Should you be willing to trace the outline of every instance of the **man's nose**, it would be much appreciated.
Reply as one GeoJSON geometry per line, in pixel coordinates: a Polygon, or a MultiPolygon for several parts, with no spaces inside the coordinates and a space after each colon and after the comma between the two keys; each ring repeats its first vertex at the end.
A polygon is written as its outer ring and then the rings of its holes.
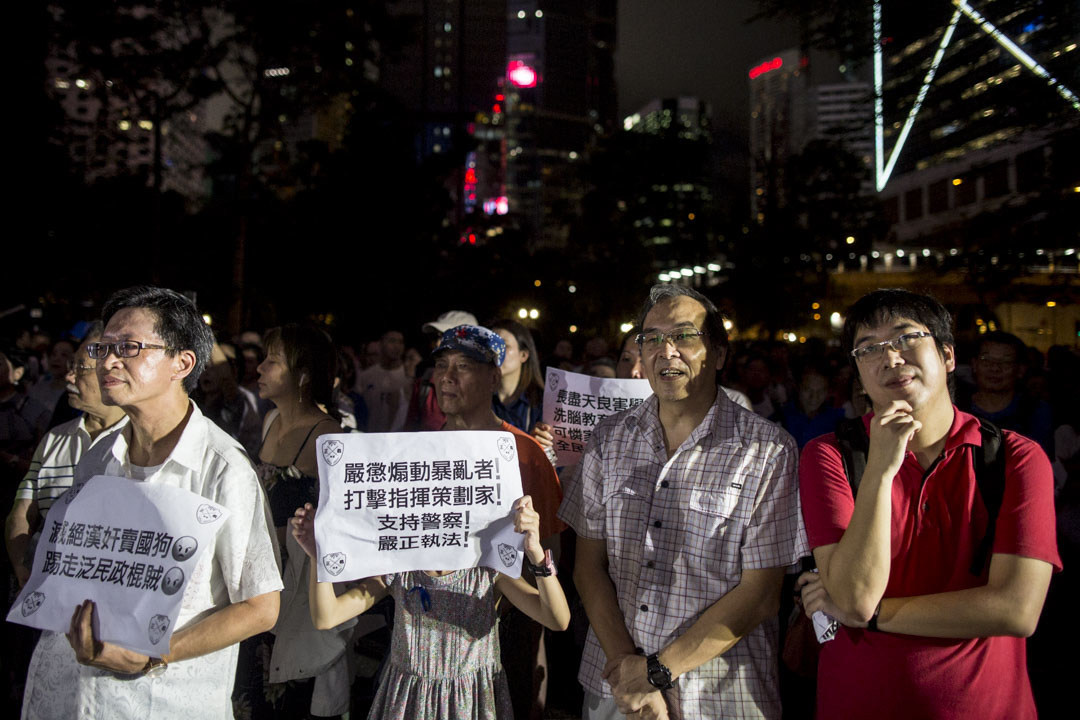
{"type": "Polygon", "coordinates": [[[887,367],[893,367],[904,364],[904,360],[901,352],[892,345],[888,345],[884,350],[885,361],[887,367]]]}
{"type": "Polygon", "coordinates": [[[65,381],[69,383],[74,383],[76,379],[76,374],[75,367],[74,363],[69,363],[65,377],[65,381]]]}

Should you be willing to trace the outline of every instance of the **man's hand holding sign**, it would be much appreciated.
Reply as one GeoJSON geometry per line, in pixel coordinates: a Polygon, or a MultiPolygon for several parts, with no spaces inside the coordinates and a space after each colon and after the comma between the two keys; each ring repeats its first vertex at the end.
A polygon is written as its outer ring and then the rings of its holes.
{"type": "Polygon", "coordinates": [[[166,661],[188,579],[197,574],[209,572],[203,552],[231,514],[227,509],[196,494],[175,487],[136,483],[126,478],[97,476],[75,486],[54,505],[35,554],[33,573],[7,618],[13,622],[65,633],[79,663],[122,674],[133,674],[147,670],[151,656],[166,661]]]}

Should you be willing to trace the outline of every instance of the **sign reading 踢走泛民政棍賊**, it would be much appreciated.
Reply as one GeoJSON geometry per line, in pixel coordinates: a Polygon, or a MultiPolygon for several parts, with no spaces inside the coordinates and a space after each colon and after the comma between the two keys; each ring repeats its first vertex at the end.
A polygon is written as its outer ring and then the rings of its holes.
{"type": "Polygon", "coordinates": [[[549,367],[547,371],[543,404],[543,421],[551,426],[559,467],[578,464],[594,428],[603,418],[639,405],[653,393],[647,380],[599,378],[549,367]]]}
{"type": "Polygon", "coordinates": [[[412,570],[452,570],[483,565],[517,578],[520,574],[524,536],[513,530],[512,507],[522,493],[516,441],[512,433],[495,431],[454,431],[444,432],[333,434],[319,437],[320,500],[315,522],[318,580],[342,581],[412,570]]]}
{"type": "Polygon", "coordinates": [[[136,482],[125,478],[98,475],[72,487],[51,506],[35,552],[31,576],[8,613],[7,620],[41,629],[67,633],[75,610],[86,598],[96,602],[97,639],[156,657],[168,652],[170,638],[176,627],[187,582],[197,572],[211,572],[199,564],[213,560],[203,552],[230,517],[228,509],[188,490],[166,485],[136,482]]]}

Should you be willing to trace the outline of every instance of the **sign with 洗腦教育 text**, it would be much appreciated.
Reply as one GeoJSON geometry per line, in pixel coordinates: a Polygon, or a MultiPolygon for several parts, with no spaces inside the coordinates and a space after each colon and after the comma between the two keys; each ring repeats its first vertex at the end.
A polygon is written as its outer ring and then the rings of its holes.
{"type": "Polygon", "coordinates": [[[512,506],[522,493],[516,441],[512,433],[496,431],[444,431],[403,433],[329,434],[318,438],[320,497],[315,523],[318,579],[322,582],[337,582],[413,570],[454,570],[483,565],[515,578],[520,575],[525,536],[513,530],[512,506]]]}
{"type": "Polygon", "coordinates": [[[228,518],[229,510],[193,492],[172,486],[99,475],[74,486],[51,506],[36,548],[31,575],[6,617],[9,621],[56,632],[68,632],[75,609],[88,598],[96,603],[96,639],[155,657],[165,655],[180,612],[186,585],[195,572],[211,572],[198,566],[204,552],[228,518]]]}
{"type": "Polygon", "coordinates": [[[653,393],[647,380],[601,378],[548,367],[546,377],[542,417],[544,422],[551,425],[558,466],[563,467],[578,464],[594,428],[604,417],[639,405],[653,393]]]}

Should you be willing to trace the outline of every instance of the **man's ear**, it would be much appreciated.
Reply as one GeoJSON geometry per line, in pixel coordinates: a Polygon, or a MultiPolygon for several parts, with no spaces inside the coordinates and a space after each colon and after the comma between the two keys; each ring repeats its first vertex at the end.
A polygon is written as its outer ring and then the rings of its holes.
{"type": "Polygon", "coordinates": [[[715,365],[715,371],[719,372],[722,371],[725,364],[727,352],[727,347],[721,347],[716,349],[716,355],[717,357],[715,365]]]}
{"type": "Polygon", "coordinates": [[[953,346],[947,344],[942,346],[942,352],[945,368],[947,372],[954,372],[956,368],[955,350],[953,346]]]}
{"type": "Polygon", "coordinates": [[[180,350],[173,359],[174,369],[173,380],[182,380],[188,376],[194,369],[197,363],[197,357],[193,350],[180,350]]]}

